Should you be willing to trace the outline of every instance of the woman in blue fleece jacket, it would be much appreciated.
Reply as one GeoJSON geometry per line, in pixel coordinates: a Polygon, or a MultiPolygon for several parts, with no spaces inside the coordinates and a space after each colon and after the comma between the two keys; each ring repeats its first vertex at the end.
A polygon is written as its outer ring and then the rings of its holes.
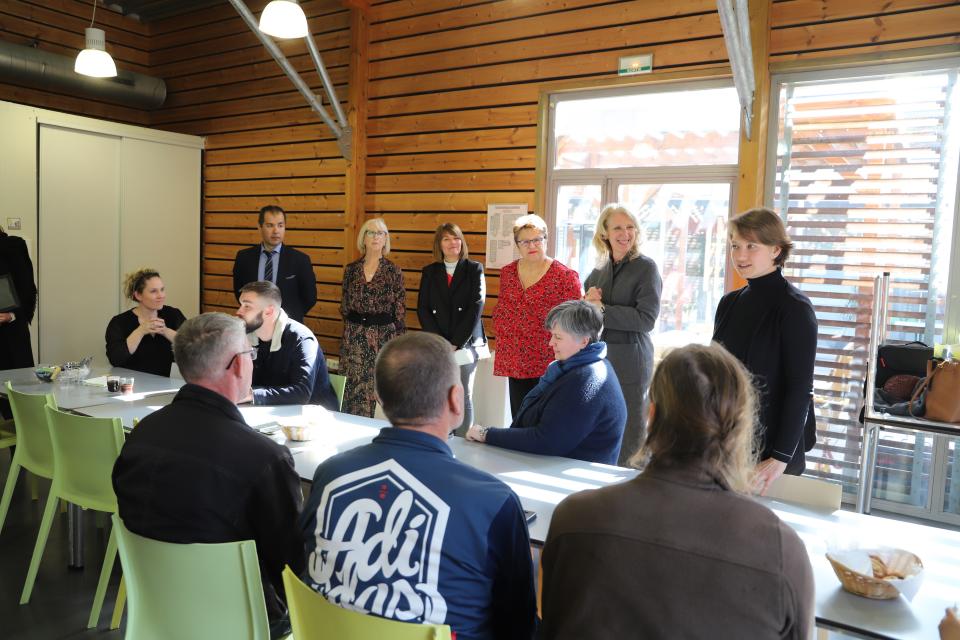
{"type": "Polygon", "coordinates": [[[525,398],[509,429],[474,426],[468,430],[467,439],[510,449],[544,455],[551,455],[616,465],[621,444],[627,413],[620,385],[612,367],[606,359],[606,344],[598,339],[602,329],[602,314],[592,304],[579,300],[560,303],[548,313],[545,324],[551,335],[550,343],[556,359],[549,366],[537,385],[525,398]]]}

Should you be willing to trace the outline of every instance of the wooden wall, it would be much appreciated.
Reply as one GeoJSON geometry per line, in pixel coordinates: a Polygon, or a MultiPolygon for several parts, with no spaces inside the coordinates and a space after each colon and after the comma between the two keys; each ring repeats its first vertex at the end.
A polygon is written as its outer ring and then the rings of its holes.
{"type": "MultiPolygon", "coordinates": [[[[164,108],[151,116],[155,127],[205,136],[203,203],[203,309],[235,312],[237,304],[232,289],[232,263],[238,249],[259,242],[256,211],[265,204],[279,204],[288,212],[286,241],[310,254],[318,280],[318,301],[305,322],[317,333],[325,352],[338,353],[341,328],[339,309],[341,272],[348,253],[344,249],[344,185],[345,163],[329,131],[232,8],[225,4],[151,24],[151,71],[167,81],[169,96],[164,108]]],[[[346,100],[349,56],[349,12],[336,0],[301,2],[340,100],[346,100]]],[[[289,60],[316,92],[321,93],[321,84],[303,41],[277,41],[289,60]]],[[[257,16],[267,0],[253,0],[247,4],[257,16]]]]}
{"type": "MultiPolygon", "coordinates": [[[[34,46],[42,50],[73,58],[85,46],[84,30],[90,23],[93,6],[89,0],[0,0],[0,40],[24,46],[34,46]]],[[[0,100],[131,124],[149,125],[149,114],[142,110],[31,87],[17,86],[0,81],[0,100]]],[[[146,26],[101,7],[96,12],[96,26],[106,30],[106,48],[114,58],[118,67],[135,72],[149,74],[149,34],[146,26]]]]}
{"type": "MultiPolygon", "coordinates": [[[[543,84],[615,77],[619,56],[652,51],[656,71],[688,70],[727,62],[715,0],[600,2],[596,0],[504,0],[490,3],[444,0],[397,0],[377,3],[370,12],[367,216],[382,215],[391,229],[395,260],[405,269],[409,304],[415,304],[418,269],[428,262],[432,228],[441,221],[456,221],[466,233],[473,255],[483,259],[486,204],[526,202],[534,212],[538,97],[543,84]]],[[[784,0],[771,5],[771,60],[838,55],[958,42],[959,3],[910,0],[784,0]]],[[[497,301],[498,274],[488,275],[487,316],[497,301]]]]}
{"type": "MultiPolygon", "coordinates": [[[[361,216],[384,216],[391,230],[392,258],[404,269],[409,309],[414,309],[420,267],[428,262],[433,228],[442,221],[455,221],[465,230],[474,257],[483,260],[486,204],[526,202],[534,210],[538,98],[544,84],[614,78],[619,56],[652,51],[657,72],[697,68],[727,63],[715,0],[677,0],[673,2],[589,0],[384,0],[368,10],[367,157],[361,216]]],[[[170,95],[164,108],[148,114],[0,84],[1,99],[208,136],[204,167],[203,296],[205,309],[234,309],[229,275],[235,250],[257,240],[255,211],[274,201],[290,211],[288,241],[311,254],[317,275],[320,301],[306,322],[319,334],[325,351],[337,353],[341,325],[337,308],[341,270],[349,255],[343,231],[350,221],[345,214],[345,164],[325,128],[232,9],[226,4],[143,26],[100,9],[110,45],[119,65],[166,79],[170,95]]],[[[960,43],[960,4],[954,0],[777,0],[770,7],[770,61],[774,62],[960,43]]],[[[0,38],[22,43],[37,39],[41,47],[71,55],[82,42],[85,8],[80,0],[4,0],[0,5],[0,38]]],[[[342,101],[346,99],[350,40],[349,13],[338,0],[302,1],[342,101]]],[[[313,87],[320,87],[302,43],[283,43],[282,48],[313,87]]],[[[489,274],[487,317],[497,300],[498,274],[489,274]]],[[[251,0],[248,5],[257,14],[266,0],[251,0]]],[[[418,326],[412,310],[407,324],[418,326]]]]}

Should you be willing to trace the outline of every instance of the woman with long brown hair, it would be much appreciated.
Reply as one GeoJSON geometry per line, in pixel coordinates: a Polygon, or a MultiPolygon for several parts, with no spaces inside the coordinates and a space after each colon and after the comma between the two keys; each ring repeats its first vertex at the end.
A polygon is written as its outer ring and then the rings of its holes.
{"type": "Polygon", "coordinates": [[[650,389],[650,418],[647,438],[633,462],[644,469],[632,481],[571,495],[556,507],[543,552],[542,633],[543,638],[632,637],[642,628],[644,638],[708,637],[770,639],[807,639],[814,629],[814,582],[806,549],[795,531],[749,495],[753,484],[756,393],[748,374],[740,362],[719,345],[690,345],[670,351],[657,367],[650,389]]]}

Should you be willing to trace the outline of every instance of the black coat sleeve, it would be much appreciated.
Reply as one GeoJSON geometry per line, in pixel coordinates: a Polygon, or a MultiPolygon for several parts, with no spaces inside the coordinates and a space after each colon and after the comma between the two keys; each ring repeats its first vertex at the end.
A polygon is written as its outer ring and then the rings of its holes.
{"type": "Polygon", "coordinates": [[[433,313],[431,302],[431,297],[434,287],[432,269],[435,263],[431,263],[423,268],[421,272],[421,278],[419,287],[417,311],[418,317],[422,330],[435,334],[442,335],[440,328],[433,313]]]}
{"type": "Polygon", "coordinates": [[[124,313],[113,317],[108,324],[105,335],[106,345],[106,355],[111,365],[115,367],[121,367],[127,364],[132,355],[128,349],[126,342],[127,338],[136,328],[136,326],[131,326],[125,317],[124,313]]]}
{"type": "Polygon", "coordinates": [[[302,305],[302,309],[304,318],[316,303],[317,297],[316,279],[309,256],[304,253],[299,253],[298,279],[299,295],[302,305]]]}
{"type": "Polygon", "coordinates": [[[297,337],[296,343],[292,344],[287,357],[286,369],[287,379],[274,381],[268,386],[259,386],[252,389],[254,405],[268,405],[309,404],[317,375],[317,359],[320,352],[317,340],[313,338],[297,337]]]}
{"type": "Polygon", "coordinates": [[[772,446],[771,457],[784,462],[790,462],[802,438],[813,396],[813,384],[816,355],[818,326],[814,310],[808,302],[791,298],[790,303],[784,307],[780,336],[781,366],[783,396],[780,415],[772,417],[776,422],[775,432],[768,435],[772,446]]]}
{"type": "Polygon", "coordinates": [[[246,256],[246,249],[242,249],[237,252],[233,268],[233,288],[238,301],[239,301],[240,290],[248,281],[245,273],[246,269],[244,264],[246,256]]]}
{"type": "Polygon", "coordinates": [[[9,248],[6,258],[15,289],[20,302],[20,307],[15,311],[16,321],[30,324],[34,317],[37,299],[37,289],[33,274],[33,267],[25,241],[21,238],[14,236],[7,236],[5,246],[9,248]]]}
{"type": "Polygon", "coordinates": [[[292,456],[289,451],[284,451],[282,456],[264,469],[254,487],[247,512],[249,516],[249,525],[253,533],[261,566],[267,579],[275,588],[278,593],[283,594],[282,573],[284,565],[289,565],[293,571],[299,575],[305,567],[305,550],[297,524],[303,504],[303,499],[299,477],[296,472],[292,456]]]}
{"type": "Polygon", "coordinates": [[[456,323],[452,331],[452,343],[458,348],[462,348],[469,340],[475,328],[480,321],[485,299],[485,284],[482,265],[473,261],[466,263],[469,270],[470,294],[468,305],[458,314],[456,323]]]}

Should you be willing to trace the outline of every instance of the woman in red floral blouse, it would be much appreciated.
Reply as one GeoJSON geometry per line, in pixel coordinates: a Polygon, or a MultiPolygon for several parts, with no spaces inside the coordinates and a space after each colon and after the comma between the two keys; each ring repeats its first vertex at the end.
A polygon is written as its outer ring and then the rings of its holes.
{"type": "Polygon", "coordinates": [[[546,255],[547,226],[539,216],[531,214],[517,218],[513,228],[513,234],[521,257],[501,269],[499,299],[493,313],[493,324],[496,335],[495,375],[508,377],[511,409],[512,415],[516,415],[525,396],[536,384],[553,358],[553,352],[549,345],[550,335],[544,325],[547,313],[560,302],[581,299],[582,291],[578,273],[546,255]]]}

